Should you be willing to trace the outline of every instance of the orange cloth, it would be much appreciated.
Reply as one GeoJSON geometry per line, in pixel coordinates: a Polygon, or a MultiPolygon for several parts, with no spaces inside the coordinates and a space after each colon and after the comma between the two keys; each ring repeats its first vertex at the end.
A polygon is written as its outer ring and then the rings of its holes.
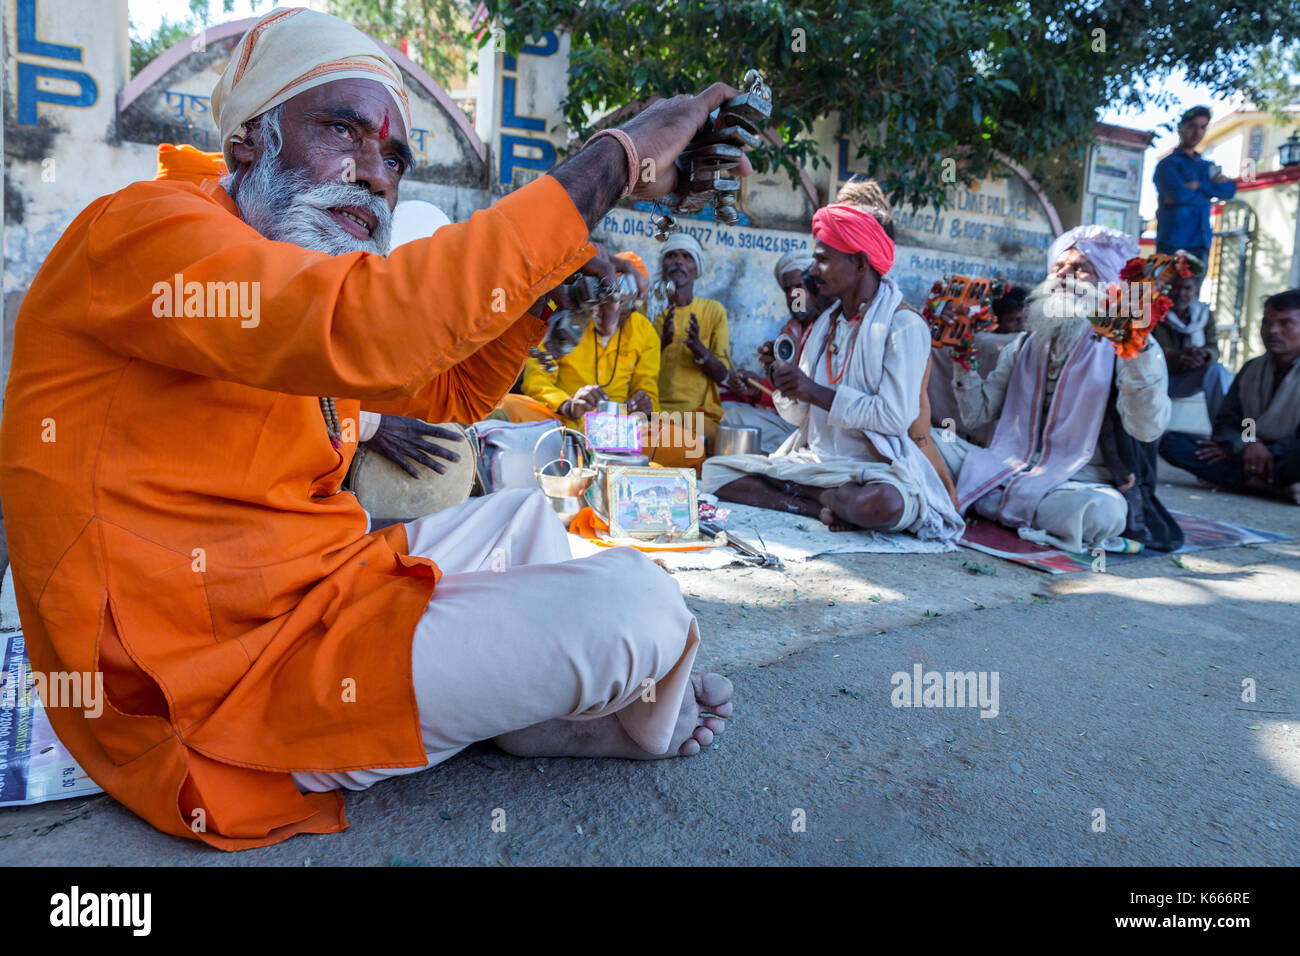
{"type": "Polygon", "coordinates": [[[237,218],[235,205],[217,183],[139,182],[91,204],[68,228],[33,281],[18,317],[0,444],[0,487],[17,601],[33,668],[45,672],[103,672],[107,703],[97,720],[66,706],[47,708],[54,730],[91,777],[116,799],[163,831],[231,850],[273,843],[299,832],[336,832],[347,826],[338,794],[299,794],[289,772],[425,765],[411,673],[412,636],[441,572],[430,559],[410,556],[401,523],[372,534],[354,496],[338,492],[355,450],[355,423],[362,408],[438,421],[478,421],[513,383],[543,328],[525,309],[593,255],[583,220],[557,180],[545,175],[469,219],[379,257],[359,252],[335,257],[265,239],[237,218]],[[177,273],[188,283],[259,282],[260,319],[159,316],[159,299],[177,273]],[[334,396],[347,444],[332,449],[316,395],[334,396]],[[507,308],[491,307],[504,289],[507,308]]]}
{"type": "Polygon", "coordinates": [[[649,276],[649,272],[643,260],[637,253],[630,251],[625,251],[616,254],[618,258],[624,259],[632,264],[641,274],[648,282],[649,276]]]}
{"type": "Polygon", "coordinates": [[[563,421],[557,414],[548,409],[540,402],[526,395],[516,394],[506,394],[496,408],[506,412],[511,422],[529,422],[553,420],[559,422],[563,421]]]}
{"type": "Polygon", "coordinates": [[[569,533],[577,535],[586,539],[594,539],[608,532],[610,526],[590,507],[584,507],[574,516],[569,527],[569,533]]]}
{"type": "Polygon", "coordinates": [[[630,547],[645,553],[652,553],[668,551],[679,552],[696,551],[714,548],[716,544],[708,544],[681,546],[648,545],[642,546],[623,542],[615,543],[598,540],[602,535],[608,534],[609,526],[591,507],[585,507],[574,516],[569,527],[569,533],[577,535],[603,547],[630,547]]]}
{"type": "Polygon", "coordinates": [[[227,169],[222,153],[203,152],[190,145],[176,146],[172,144],[160,144],[158,148],[158,167],[154,180],[182,181],[200,185],[208,181],[214,182],[227,173],[227,169]]]}

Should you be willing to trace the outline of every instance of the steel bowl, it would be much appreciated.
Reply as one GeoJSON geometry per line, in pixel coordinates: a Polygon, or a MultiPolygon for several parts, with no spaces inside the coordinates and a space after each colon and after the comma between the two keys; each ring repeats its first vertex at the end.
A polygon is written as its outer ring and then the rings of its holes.
{"type": "Polygon", "coordinates": [[[596,479],[598,471],[593,467],[583,467],[568,459],[554,459],[536,471],[536,478],[542,490],[548,497],[577,499],[583,495],[596,479]]]}
{"type": "Polygon", "coordinates": [[[756,454],[761,452],[761,428],[754,426],[745,426],[720,424],[717,429],[716,447],[715,454],[719,456],[745,454],[756,454]]]}

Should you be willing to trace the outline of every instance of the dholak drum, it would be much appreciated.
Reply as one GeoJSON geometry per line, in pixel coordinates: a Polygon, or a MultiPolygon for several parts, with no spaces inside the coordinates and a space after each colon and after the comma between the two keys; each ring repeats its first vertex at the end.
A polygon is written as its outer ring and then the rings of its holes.
{"type": "MultiPolygon", "coordinates": [[[[445,474],[439,474],[418,462],[412,462],[421,477],[413,478],[397,464],[364,446],[359,446],[348,476],[348,485],[364,509],[371,515],[373,528],[408,521],[463,503],[470,495],[475,479],[475,452],[471,442],[445,442],[426,436],[424,441],[444,445],[461,456],[457,463],[436,455],[431,456],[446,468],[445,474]]],[[[438,427],[466,434],[466,429],[456,424],[442,424],[438,427]]]]}

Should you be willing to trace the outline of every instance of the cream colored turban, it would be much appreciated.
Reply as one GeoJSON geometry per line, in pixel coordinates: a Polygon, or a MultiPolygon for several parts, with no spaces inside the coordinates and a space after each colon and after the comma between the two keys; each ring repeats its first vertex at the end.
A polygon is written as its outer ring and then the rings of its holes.
{"type": "Polygon", "coordinates": [[[212,114],[217,125],[227,166],[233,170],[236,166],[230,145],[243,124],[306,90],[341,78],[376,79],[388,89],[410,134],[411,120],[408,101],[399,69],[378,46],[375,40],[337,17],[303,8],[277,8],[260,19],[242,38],[211,96],[212,114]]]}
{"type": "Polygon", "coordinates": [[[777,283],[780,284],[782,278],[786,272],[794,270],[805,271],[813,265],[814,259],[810,252],[798,251],[785,254],[779,259],[774,268],[774,273],[777,283]]]}

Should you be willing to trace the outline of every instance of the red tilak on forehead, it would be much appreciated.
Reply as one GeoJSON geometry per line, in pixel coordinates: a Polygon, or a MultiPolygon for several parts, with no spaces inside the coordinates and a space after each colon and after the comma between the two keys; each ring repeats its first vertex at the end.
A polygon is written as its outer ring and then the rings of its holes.
{"type": "Polygon", "coordinates": [[[390,129],[389,122],[389,112],[387,108],[385,110],[383,122],[380,129],[379,134],[381,138],[387,137],[390,129]]]}

